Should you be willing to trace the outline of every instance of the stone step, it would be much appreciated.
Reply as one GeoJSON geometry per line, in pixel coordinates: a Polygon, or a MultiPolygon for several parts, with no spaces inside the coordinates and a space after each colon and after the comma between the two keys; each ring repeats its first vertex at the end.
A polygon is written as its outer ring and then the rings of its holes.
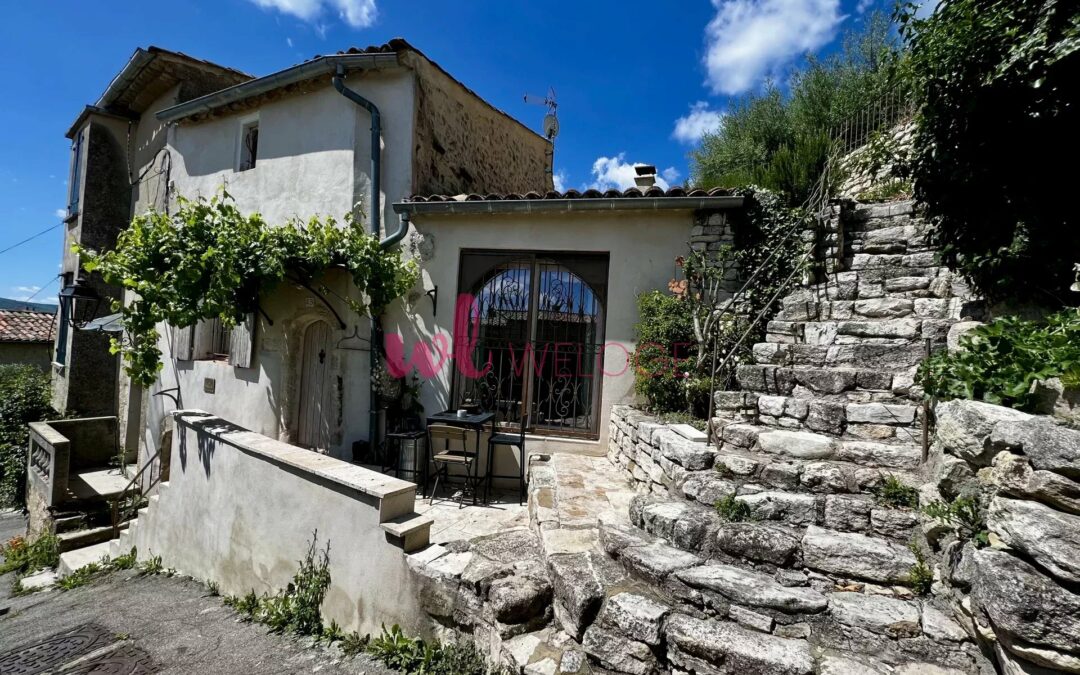
{"type": "Polygon", "coordinates": [[[839,438],[814,432],[786,430],[741,423],[733,423],[722,428],[720,450],[750,450],[775,456],[801,460],[829,460],[854,463],[867,468],[913,470],[918,469],[922,459],[922,447],[902,442],[871,441],[839,438]]]}
{"type": "Polygon", "coordinates": [[[831,395],[844,394],[849,402],[859,402],[888,401],[900,396],[910,396],[914,382],[913,369],[908,372],[844,367],[782,366],[773,365],[743,364],[736,368],[736,380],[741,391],[778,396],[792,396],[805,399],[829,397],[831,395]]]}
{"type": "Polygon", "coordinates": [[[799,300],[788,302],[773,318],[778,321],[796,322],[805,321],[878,321],[912,317],[930,319],[953,318],[958,319],[965,306],[961,298],[911,297],[894,297],[888,294],[882,297],[848,300],[799,300]]]}
{"type": "Polygon", "coordinates": [[[782,430],[809,431],[852,440],[866,440],[921,445],[921,427],[924,414],[923,405],[905,397],[918,393],[918,389],[907,382],[906,376],[892,376],[893,391],[858,391],[809,398],[740,392],[717,392],[714,398],[716,416],[720,419],[713,428],[723,428],[729,420],[782,430]]]}
{"type": "Polygon", "coordinates": [[[769,490],[784,490],[822,494],[874,494],[890,475],[905,485],[916,487],[922,484],[918,471],[869,467],[860,463],[830,460],[803,460],[740,450],[731,451],[724,448],[716,457],[714,470],[687,472],[677,488],[681,495],[710,506],[728,494],[747,494],[769,490]]]}
{"type": "Polygon", "coordinates": [[[100,563],[102,559],[111,557],[112,547],[112,540],[108,540],[66,551],[61,553],[57,570],[58,577],[62,579],[76,571],[92,563],[100,563]]]}
{"type": "Polygon", "coordinates": [[[409,513],[395,518],[380,524],[380,526],[394,542],[401,546],[405,553],[409,553],[428,547],[431,527],[434,521],[432,517],[415,513],[409,513]]]}
{"type": "Polygon", "coordinates": [[[924,345],[907,342],[895,345],[883,344],[826,344],[765,342],[755,344],[753,348],[754,362],[759,365],[797,366],[858,369],[872,370],[876,372],[906,373],[919,364],[926,356],[924,345]]]}
{"type": "MultiPolygon", "coordinates": [[[[63,552],[79,549],[95,544],[113,539],[113,529],[111,525],[102,526],[65,532],[57,535],[59,550],[63,552]]],[[[121,530],[127,526],[126,522],[120,524],[121,530]]]]}
{"type": "Polygon", "coordinates": [[[765,562],[782,566],[796,566],[799,562],[799,542],[808,526],[822,526],[835,531],[858,533],[906,545],[919,523],[917,512],[909,508],[898,508],[876,502],[870,495],[827,495],[771,490],[744,493],[738,490],[734,500],[747,506],[746,519],[732,521],[730,509],[720,513],[713,505],[687,500],[664,499],[643,495],[632,505],[631,519],[637,527],[686,551],[706,557],[720,553],[754,562],[765,562]]]}

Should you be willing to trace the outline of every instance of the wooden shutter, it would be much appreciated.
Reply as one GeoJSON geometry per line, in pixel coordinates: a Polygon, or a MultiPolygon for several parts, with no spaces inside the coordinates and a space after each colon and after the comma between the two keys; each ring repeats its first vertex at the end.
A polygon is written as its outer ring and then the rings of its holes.
{"type": "Polygon", "coordinates": [[[189,361],[193,359],[194,330],[194,326],[182,327],[171,327],[173,340],[172,349],[173,357],[177,360],[189,361]]]}
{"type": "Polygon", "coordinates": [[[243,368],[251,368],[255,328],[254,313],[248,313],[244,321],[233,328],[230,337],[229,361],[230,365],[243,368]]]}

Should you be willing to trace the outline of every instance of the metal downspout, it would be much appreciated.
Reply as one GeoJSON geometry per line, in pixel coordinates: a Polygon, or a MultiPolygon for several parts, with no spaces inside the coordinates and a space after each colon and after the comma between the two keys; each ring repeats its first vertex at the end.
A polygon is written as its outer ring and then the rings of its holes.
{"type": "MultiPolygon", "coordinates": [[[[351,101],[367,110],[371,117],[370,160],[371,164],[370,173],[371,190],[370,207],[371,230],[376,238],[381,238],[381,117],[377,106],[369,100],[345,86],[345,66],[338,63],[331,83],[337,91],[351,101]]],[[[376,377],[379,365],[379,347],[382,341],[380,318],[372,314],[371,318],[369,352],[369,450],[373,453],[378,452],[379,436],[379,407],[377,397],[376,377]]],[[[380,248],[384,249],[400,240],[404,236],[403,227],[399,227],[398,232],[384,240],[380,240],[380,248]]]]}

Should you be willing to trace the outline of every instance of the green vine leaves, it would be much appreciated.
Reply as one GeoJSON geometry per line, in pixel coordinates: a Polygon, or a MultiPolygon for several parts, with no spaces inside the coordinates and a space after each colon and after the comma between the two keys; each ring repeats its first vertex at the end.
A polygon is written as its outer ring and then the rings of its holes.
{"type": "Polygon", "coordinates": [[[381,250],[377,237],[365,231],[361,223],[349,213],[340,223],[332,217],[291,220],[280,226],[269,226],[258,213],[242,214],[231,195],[223,189],[212,198],[178,199],[174,214],[151,211],[135,218],[110,251],[101,253],[74,245],[86,272],[98,271],[105,281],[131,291],[135,298],[126,304],[114,303],[113,311],[121,311],[124,339],[113,339],[112,350],[123,354],[127,374],[142,386],[152,385],[162,367],[157,326],[164,322],[176,328],[192,326],[203,320],[219,318],[230,327],[258,308],[259,297],[287,278],[311,281],[330,268],[347,269],[362,299],[347,299],[351,309],[359,314],[378,316],[393,301],[406,293],[417,281],[420,273],[414,260],[404,260],[399,250],[381,250]]]}

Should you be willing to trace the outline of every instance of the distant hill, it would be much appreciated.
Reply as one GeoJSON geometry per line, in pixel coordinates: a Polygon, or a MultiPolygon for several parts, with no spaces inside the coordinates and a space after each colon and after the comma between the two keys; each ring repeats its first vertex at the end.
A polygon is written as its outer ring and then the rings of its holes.
{"type": "Polygon", "coordinates": [[[53,304],[29,302],[14,299],[0,298],[0,310],[14,310],[31,311],[49,313],[55,313],[57,309],[57,305],[53,304]]]}

